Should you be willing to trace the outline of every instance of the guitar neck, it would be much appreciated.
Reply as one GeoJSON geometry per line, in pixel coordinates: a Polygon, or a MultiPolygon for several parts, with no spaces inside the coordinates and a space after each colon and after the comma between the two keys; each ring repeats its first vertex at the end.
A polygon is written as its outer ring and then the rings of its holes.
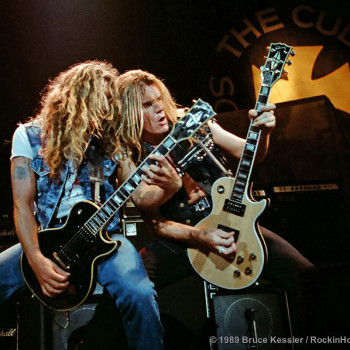
{"type": "Polygon", "coordinates": [[[144,171],[140,170],[144,167],[148,168],[153,164],[157,164],[157,161],[150,159],[151,154],[155,154],[161,156],[166,156],[176,145],[178,143],[192,136],[200,127],[202,125],[215,115],[215,112],[213,111],[211,106],[200,99],[198,99],[188,112],[178,122],[174,124],[172,130],[165,138],[138,167],[134,173],[120,186],[102,206],[101,208],[94,213],[84,225],[85,232],[89,235],[96,237],[101,229],[103,228],[128,199],[136,188],[138,187],[142,180],[141,176],[144,171]]]}
{"type": "Polygon", "coordinates": [[[102,206],[84,225],[87,230],[92,234],[96,236],[100,230],[116,213],[128,199],[136,188],[138,187],[142,180],[141,176],[143,172],[140,168],[145,167],[149,168],[153,164],[158,163],[148,157],[152,154],[163,156],[167,155],[175,146],[177,142],[171,135],[168,135],[161,144],[156,147],[144,161],[140,164],[135,172],[120,186],[102,206]]]}
{"type": "MultiPolygon", "coordinates": [[[[251,175],[252,169],[255,161],[261,134],[261,129],[253,125],[255,119],[251,119],[242,156],[239,163],[231,196],[231,200],[237,202],[242,203],[243,198],[244,194],[247,189],[251,175]]],[[[255,109],[260,113],[262,109],[267,103],[270,95],[271,87],[266,85],[262,85],[260,89],[257,101],[255,105],[255,109]]]]}

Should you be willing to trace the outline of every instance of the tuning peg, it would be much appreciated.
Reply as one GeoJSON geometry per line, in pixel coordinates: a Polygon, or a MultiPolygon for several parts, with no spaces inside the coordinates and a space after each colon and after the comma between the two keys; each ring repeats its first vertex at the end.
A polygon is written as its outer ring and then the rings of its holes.
{"type": "Polygon", "coordinates": [[[295,54],[295,51],[291,51],[291,56],[295,56],[296,52],[295,54]]]}
{"type": "Polygon", "coordinates": [[[286,63],[288,64],[286,65],[291,65],[292,63],[291,59],[290,61],[289,59],[286,63]]]}
{"type": "Polygon", "coordinates": [[[282,74],[288,75],[289,72],[285,70],[284,70],[282,74]]]}

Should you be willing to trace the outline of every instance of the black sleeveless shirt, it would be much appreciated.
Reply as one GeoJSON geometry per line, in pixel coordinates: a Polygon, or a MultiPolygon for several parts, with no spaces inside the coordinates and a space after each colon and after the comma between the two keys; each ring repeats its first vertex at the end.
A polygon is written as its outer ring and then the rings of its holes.
{"type": "MultiPolygon", "coordinates": [[[[207,153],[198,146],[199,139],[224,166],[226,164],[226,160],[216,147],[213,141],[212,136],[208,127],[203,127],[198,131],[190,141],[186,140],[177,145],[171,153],[171,156],[177,171],[181,177],[186,173],[207,193],[207,196],[190,205],[188,203],[188,195],[184,187],[181,187],[179,191],[170,199],[166,203],[159,207],[160,214],[167,219],[193,226],[210,214],[212,208],[211,189],[212,185],[217,179],[226,175],[220,167],[209,157],[207,153]]],[[[146,157],[155,147],[143,141],[142,147],[146,157]]]]}

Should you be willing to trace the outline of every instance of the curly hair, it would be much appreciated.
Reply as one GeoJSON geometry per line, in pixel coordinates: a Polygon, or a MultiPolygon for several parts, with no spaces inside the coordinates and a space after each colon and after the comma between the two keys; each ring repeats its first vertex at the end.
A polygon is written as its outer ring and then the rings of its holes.
{"type": "Polygon", "coordinates": [[[142,148],[141,143],[141,139],[143,127],[143,115],[142,96],[145,86],[154,85],[158,88],[161,94],[165,115],[172,125],[177,119],[177,106],[168,89],[162,81],[154,75],[146,71],[140,70],[131,70],[119,75],[118,88],[121,100],[121,110],[120,110],[123,121],[123,129],[121,133],[122,142],[131,146],[133,153],[134,159],[140,160],[142,148]]]}
{"type": "Polygon", "coordinates": [[[120,142],[119,138],[120,126],[120,102],[117,85],[119,72],[108,62],[94,60],[76,64],[72,66],[49,82],[42,95],[41,104],[41,109],[33,120],[39,123],[41,128],[42,148],[41,153],[50,168],[51,176],[57,178],[64,163],[72,159],[76,168],[81,164],[92,137],[97,137],[102,151],[107,157],[113,157],[120,152],[120,142]]]}

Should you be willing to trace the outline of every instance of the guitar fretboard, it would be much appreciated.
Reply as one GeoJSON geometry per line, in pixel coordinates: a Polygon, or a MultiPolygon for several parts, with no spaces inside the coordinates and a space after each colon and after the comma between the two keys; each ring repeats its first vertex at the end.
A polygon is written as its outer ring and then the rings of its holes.
{"type": "MultiPolygon", "coordinates": [[[[260,128],[253,125],[254,121],[252,118],[250,124],[247,135],[245,146],[239,163],[231,196],[231,201],[238,203],[242,203],[243,197],[248,185],[256,155],[259,143],[261,132],[260,128]]],[[[258,98],[256,103],[255,108],[259,113],[266,104],[270,95],[271,87],[264,85],[262,85],[259,92],[258,98]]]]}
{"type": "MultiPolygon", "coordinates": [[[[147,157],[139,166],[135,172],[128,178],[120,188],[113,193],[113,194],[91,218],[84,225],[87,230],[91,235],[96,236],[101,228],[109,221],[127,200],[142,181],[141,174],[143,173],[142,168],[145,167],[149,168],[152,164],[156,164],[157,162],[147,157]]],[[[151,154],[156,154],[162,156],[166,155],[176,146],[176,140],[169,134],[162,143],[151,152],[151,154]]]]}
{"type": "Polygon", "coordinates": [[[198,99],[189,111],[178,122],[174,124],[173,128],[169,135],[162,141],[138,167],[134,173],[121,185],[101,207],[100,209],[96,211],[82,227],[82,234],[86,240],[92,239],[98,236],[99,232],[109,221],[127,200],[142,181],[143,167],[148,168],[152,165],[158,162],[149,158],[153,154],[161,156],[165,156],[180,142],[190,137],[206,122],[216,114],[210,105],[198,99]]]}

